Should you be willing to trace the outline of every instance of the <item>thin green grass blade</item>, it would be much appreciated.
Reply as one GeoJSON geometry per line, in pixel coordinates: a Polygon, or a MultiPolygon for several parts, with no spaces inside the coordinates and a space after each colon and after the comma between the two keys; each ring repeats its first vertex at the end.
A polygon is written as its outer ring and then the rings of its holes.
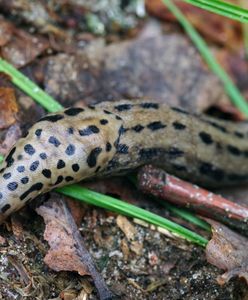
{"type": "Polygon", "coordinates": [[[209,11],[218,14],[232,19],[237,20],[243,23],[248,23],[248,10],[247,10],[243,8],[224,1],[214,0],[183,0],[186,2],[198,7],[209,11]]]}
{"type": "Polygon", "coordinates": [[[17,85],[20,89],[26,93],[31,97],[38,103],[44,107],[48,112],[55,112],[63,109],[63,106],[46,93],[27,77],[20,72],[14,67],[10,64],[4,60],[0,58],[0,71],[4,72],[11,76],[11,79],[13,83],[17,85]]]}
{"type": "Polygon", "coordinates": [[[171,221],[159,216],[155,214],[140,208],[122,201],[115,199],[109,196],[100,194],[96,192],[89,190],[78,185],[71,185],[69,186],[63,187],[56,190],[63,194],[74,198],[92,205],[95,205],[106,209],[112,211],[129,216],[129,217],[138,218],[147,222],[166,229],[173,233],[178,235],[189,241],[197,244],[204,247],[207,245],[208,241],[201,236],[171,221]]]}
{"type": "Polygon", "coordinates": [[[164,201],[160,201],[160,203],[177,216],[178,216],[187,221],[209,232],[211,232],[211,226],[206,222],[199,218],[189,211],[185,209],[181,208],[179,208],[164,201]]]}
{"type": "Polygon", "coordinates": [[[180,10],[174,4],[171,0],[162,0],[163,2],[175,16],[183,27],[199,51],[203,58],[206,62],[211,70],[219,77],[222,82],[227,93],[232,101],[236,107],[240,109],[240,111],[244,113],[244,115],[248,117],[248,105],[246,101],[242,95],[229,76],[217,61],[213,55],[205,42],[202,38],[194,28],[184,16],[180,10]]]}

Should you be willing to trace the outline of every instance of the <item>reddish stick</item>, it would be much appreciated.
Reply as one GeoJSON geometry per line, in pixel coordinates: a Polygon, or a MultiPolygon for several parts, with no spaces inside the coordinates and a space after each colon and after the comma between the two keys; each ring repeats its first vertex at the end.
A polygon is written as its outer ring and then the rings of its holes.
{"type": "Polygon", "coordinates": [[[177,178],[168,174],[164,171],[153,167],[149,165],[142,168],[139,173],[138,178],[139,186],[142,191],[150,194],[178,205],[193,209],[198,213],[211,218],[219,220],[232,226],[241,229],[248,230],[248,207],[237,204],[222,197],[190,183],[177,178]]]}

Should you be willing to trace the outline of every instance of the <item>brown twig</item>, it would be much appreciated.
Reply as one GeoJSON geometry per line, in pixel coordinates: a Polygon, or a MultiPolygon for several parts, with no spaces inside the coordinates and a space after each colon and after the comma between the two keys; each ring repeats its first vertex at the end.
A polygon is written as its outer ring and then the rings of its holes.
{"type": "Polygon", "coordinates": [[[242,229],[247,232],[248,224],[248,207],[242,206],[236,203],[230,201],[222,197],[183,180],[177,178],[168,174],[164,171],[150,166],[145,166],[140,171],[138,177],[139,186],[142,191],[150,194],[178,205],[192,209],[200,214],[223,222],[235,228],[242,229]]]}

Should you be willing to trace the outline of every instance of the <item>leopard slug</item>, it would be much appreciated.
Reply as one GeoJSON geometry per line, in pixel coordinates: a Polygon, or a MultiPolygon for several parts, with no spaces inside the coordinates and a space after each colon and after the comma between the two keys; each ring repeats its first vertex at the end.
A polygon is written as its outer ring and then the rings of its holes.
{"type": "Polygon", "coordinates": [[[116,102],[106,102],[83,108],[69,108],[61,112],[50,114],[44,117],[31,127],[27,135],[19,140],[12,148],[6,157],[0,172],[0,223],[4,220],[8,215],[24,206],[26,202],[54,188],[81,181],[90,178],[117,175],[125,173],[147,163],[152,163],[179,177],[204,186],[214,187],[246,182],[248,181],[248,128],[247,123],[235,123],[218,120],[204,116],[192,115],[179,108],[171,108],[166,105],[150,101],[134,101],[124,100],[116,102]]]}

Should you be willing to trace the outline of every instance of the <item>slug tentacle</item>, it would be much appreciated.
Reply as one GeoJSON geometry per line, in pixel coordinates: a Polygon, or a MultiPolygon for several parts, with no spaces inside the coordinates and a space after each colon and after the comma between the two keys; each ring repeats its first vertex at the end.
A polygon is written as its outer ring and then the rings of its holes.
{"type": "Polygon", "coordinates": [[[202,185],[213,187],[248,182],[248,125],[243,123],[239,124],[192,115],[179,108],[171,108],[166,105],[146,100],[139,100],[133,101],[124,100],[116,102],[107,102],[85,108],[69,108],[56,114],[50,114],[41,119],[31,128],[26,136],[17,142],[6,157],[0,172],[0,223],[10,214],[23,206],[28,201],[54,188],[77,182],[83,179],[95,177],[111,176],[125,173],[147,163],[152,163],[177,176],[202,185]]]}

